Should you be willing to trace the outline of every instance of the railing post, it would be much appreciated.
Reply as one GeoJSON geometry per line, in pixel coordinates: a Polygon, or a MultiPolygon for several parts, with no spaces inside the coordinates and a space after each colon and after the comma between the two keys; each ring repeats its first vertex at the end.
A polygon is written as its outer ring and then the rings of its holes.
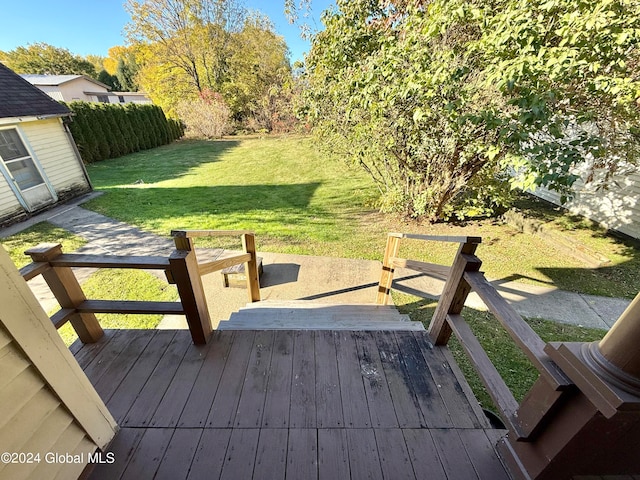
{"type": "MultiPolygon", "coordinates": [[[[536,480],[562,480],[580,476],[635,475],[640,471],[640,458],[637,454],[637,447],[640,443],[640,379],[640,293],[600,342],[584,343],[552,342],[543,349],[574,384],[574,388],[543,423],[533,442],[519,442],[510,436],[498,447],[509,468],[517,475],[536,480]]],[[[525,419],[540,410],[541,398],[534,398],[532,402],[522,404],[518,414],[525,419]]]]}
{"type": "Polygon", "coordinates": [[[383,261],[381,277],[379,283],[376,304],[383,305],[387,305],[389,302],[390,292],[392,285],[394,273],[394,269],[392,259],[398,255],[400,237],[396,235],[390,234],[388,236],[383,261]]]}
{"type": "Polygon", "coordinates": [[[477,248],[479,241],[465,243],[460,245],[430,324],[428,332],[435,345],[446,345],[452,332],[451,328],[447,321],[447,314],[460,314],[471,288],[463,278],[465,271],[478,271],[482,263],[478,258],[473,255],[477,248]]]}
{"type": "Polygon", "coordinates": [[[257,258],[255,242],[255,235],[253,234],[246,233],[242,235],[242,241],[244,252],[250,254],[251,258],[245,265],[245,269],[249,302],[257,302],[261,300],[260,291],[258,272],[257,258]]]}
{"type": "MultiPolygon", "coordinates": [[[[74,309],[87,299],[75,275],[70,267],[53,267],[42,273],[43,277],[60,305],[64,309],[74,309]]],[[[93,343],[100,339],[104,333],[97,319],[93,313],[75,313],[70,317],[70,321],[78,336],[83,343],[93,343]]],[[[33,262],[49,262],[62,254],[61,244],[41,244],[24,252],[31,257],[33,262]]]]}
{"type": "Polygon", "coordinates": [[[185,237],[175,237],[175,242],[177,249],[169,257],[172,279],[176,285],[194,344],[198,345],[205,344],[212,332],[212,327],[200,274],[192,240],[185,237]]]}

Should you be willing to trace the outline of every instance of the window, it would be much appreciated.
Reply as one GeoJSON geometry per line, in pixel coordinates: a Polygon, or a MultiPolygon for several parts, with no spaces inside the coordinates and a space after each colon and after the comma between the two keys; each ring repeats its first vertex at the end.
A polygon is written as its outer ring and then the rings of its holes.
{"type": "Polygon", "coordinates": [[[36,167],[34,162],[22,141],[16,129],[9,129],[5,130],[0,130],[0,158],[4,163],[20,190],[24,190],[44,183],[43,179],[36,167]]]}
{"type": "Polygon", "coordinates": [[[125,99],[123,95],[119,95],[118,98],[120,103],[125,103],[125,99]]]}
{"type": "Polygon", "coordinates": [[[108,95],[97,95],[97,101],[103,103],[110,103],[108,95]]]}

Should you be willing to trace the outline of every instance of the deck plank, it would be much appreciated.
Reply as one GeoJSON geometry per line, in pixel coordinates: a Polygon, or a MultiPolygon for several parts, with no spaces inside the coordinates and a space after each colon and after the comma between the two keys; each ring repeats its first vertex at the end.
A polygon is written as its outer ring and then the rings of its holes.
{"type": "Polygon", "coordinates": [[[479,478],[456,429],[434,429],[430,431],[439,457],[448,478],[463,479],[475,479],[479,478]]]}
{"type": "Polygon", "coordinates": [[[124,418],[152,373],[161,357],[171,343],[175,336],[175,331],[157,331],[143,352],[141,352],[134,365],[109,399],[104,399],[109,410],[120,425],[124,418]]]}
{"type": "Polygon", "coordinates": [[[238,403],[235,425],[241,428],[254,428],[261,427],[271,362],[274,338],[274,331],[263,331],[257,332],[254,340],[248,363],[247,372],[242,390],[238,403]]]}
{"type": "Polygon", "coordinates": [[[218,479],[223,465],[225,461],[227,449],[232,431],[231,429],[186,429],[184,430],[194,432],[198,431],[202,432],[198,446],[192,462],[190,471],[187,480],[213,479],[218,479]]]}
{"type": "Polygon", "coordinates": [[[315,335],[314,343],[315,347],[316,391],[316,406],[317,428],[332,428],[342,427],[344,423],[342,408],[342,402],[338,369],[336,348],[334,338],[334,332],[328,331],[317,331],[315,335]]]}
{"type": "Polygon", "coordinates": [[[435,445],[432,437],[428,429],[405,429],[403,432],[416,479],[443,480],[447,480],[447,476],[442,465],[435,445]]]}
{"type": "Polygon", "coordinates": [[[113,454],[114,462],[110,463],[96,464],[91,474],[91,480],[110,480],[119,479],[126,468],[143,436],[146,429],[140,429],[122,428],[116,435],[114,439],[106,451],[113,454]]]}
{"type": "Polygon", "coordinates": [[[421,350],[434,383],[438,388],[448,411],[453,424],[457,428],[482,428],[486,425],[479,423],[477,413],[471,406],[464,390],[451,368],[449,363],[443,354],[442,347],[434,347],[429,341],[422,341],[418,335],[413,335],[421,350]]]}
{"type": "Polygon", "coordinates": [[[139,480],[143,478],[153,478],[156,471],[163,458],[168,445],[174,432],[174,429],[158,428],[147,428],[145,431],[135,451],[133,452],[132,457],[120,478],[122,480],[139,480]]]}
{"type": "Polygon", "coordinates": [[[260,430],[258,429],[233,429],[230,438],[220,478],[222,480],[230,480],[247,479],[252,478],[255,461],[260,430]]]}
{"type": "Polygon", "coordinates": [[[287,463],[288,429],[280,428],[262,428],[260,432],[257,451],[256,460],[253,473],[253,478],[260,479],[278,480],[279,479],[284,480],[285,478],[287,463]]]}
{"type": "Polygon", "coordinates": [[[149,377],[143,388],[129,410],[122,424],[126,426],[134,427],[132,426],[142,427],[150,425],[153,416],[187,351],[192,345],[191,337],[187,331],[179,331],[158,362],[156,367],[149,377]]]}
{"type": "Polygon", "coordinates": [[[355,335],[357,352],[360,363],[360,368],[364,382],[364,386],[372,427],[387,428],[398,427],[398,423],[393,402],[376,342],[373,334],[369,332],[356,332],[355,335]]]}
{"type": "Polygon", "coordinates": [[[335,338],[336,352],[343,412],[344,420],[344,426],[352,428],[367,428],[371,426],[371,422],[364,384],[363,374],[358,356],[354,332],[344,331],[337,331],[335,338]]]}
{"type": "Polygon", "coordinates": [[[477,429],[460,429],[459,433],[461,440],[478,475],[482,479],[509,480],[509,476],[506,471],[504,466],[498,458],[495,452],[493,445],[483,430],[477,429]]]}
{"type": "Polygon", "coordinates": [[[399,480],[403,479],[412,480],[416,478],[403,434],[401,429],[377,429],[374,430],[380,461],[381,468],[385,479],[390,479],[399,480]]]}
{"type": "Polygon", "coordinates": [[[190,470],[191,464],[201,437],[199,430],[183,429],[176,429],[172,436],[165,452],[161,459],[158,469],[153,480],[172,480],[186,478],[190,470]]]}
{"type": "Polygon", "coordinates": [[[127,345],[135,339],[136,331],[131,334],[125,331],[116,331],[114,335],[108,341],[92,358],[90,358],[83,368],[88,377],[92,379],[93,383],[97,383],[106,372],[108,366],[112,364],[120,353],[126,349],[127,345]]]}
{"type": "Polygon", "coordinates": [[[143,330],[139,330],[131,333],[132,340],[127,346],[105,369],[104,375],[101,376],[98,381],[93,384],[101,398],[110,398],[114,392],[127,375],[130,369],[134,367],[139,355],[146,347],[153,337],[154,331],[143,330]]]}
{"type": "Polygon", "coordinates": [[[293,367],[293,373],[291,387],[289,426],[293,428],[316,428],[316,406],[315,385],[316,381],[315,374],[315,349],[314,345],[313,332],[295,331],[294,336],[293,367]]]}
{"type": "Polygon", "coordinates": [[[207,419],[207,423],[208,427],[224,428],[233,426],[234,424],[239,398],[243,385],[249,361],[249,356],[254,342],[255,332],[249,330],[246,335],[237,335],[230,350],[220,382],[207,419]]]}
{"type": "Polygon", "coordinates": [[[436,383],[431,376],[428,364],[414,336],[409,332],[394,332],[398,347],[398,352],[402,359],[401,363],[405,369],[405,374],[410,380],[411,387],[428,428],[449,428],[454,426],[436,383]]]}
{"type": "Polygon", "coordinates": [[[193,345],[189,347],[155,412],[150,422],[150,425],[160,427],[174,427],[177,425],[191,391],[195,384],[196,379],[203,365],[203,360],[207,355],[213,343],[205,345],[193,345]]]}
{"type": "Polygon", "coordinates": [[[407,374],[406,370],[402,364],[401,357],[395,338],[391,332],[375,332],[374,336],[379,350],[380,357],[388,384],[399,425],[402,428],[412,428],[427,427],[418,400],[415,395],[410,381],[407,374]]]}
{"type": "Polygon", "coordinates": [[[206,422],[222,376],[228,355],[234,339],[234,331],[218,331],[213,334],[209,342],[210,347],[207,354],[202,360],[202,365],[193,385],[178,422],[178,426],[184,428],[204,427],[206,422]]]}
{"type": "Polygon", "coordinates": [[[348,446],[346,429],[318,429],[318,476],[319,480],[328,480],[345,479],[350,478],[350,472],[348,446]]]}
{"type": "Polygon", "coordinates": [[[285,427],[289,425],[289,416],[291,393],[291,387],[293,367],[293,336],[291,331],[276,331],[273,350],[262,422],[262,427],[285,427]]]}
{"type": "Polygon", "coordinates": [[[374,431],[373,429],[347,429],[347,438],[349,457],[349,463],[352,479],[361,479],[382,480],[383,476],[374,431]]]}
{"type": "Polygon", "coordinates": [[[317,447],[317,429],[290,429],[288,446],[286,478],[298,479],[313,480],[318,478],[317,458],[318,445],[317,447]]]}

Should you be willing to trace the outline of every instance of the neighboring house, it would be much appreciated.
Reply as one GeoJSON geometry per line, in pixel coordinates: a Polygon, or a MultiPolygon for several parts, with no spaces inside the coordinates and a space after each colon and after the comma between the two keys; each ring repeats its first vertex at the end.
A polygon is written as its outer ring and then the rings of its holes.
{"type": "Polygon", "coordinates": [[[73,115],[67,107],[55,101],[5,66],[0,63],[0,224],[11,223],[58,202],[72,198],[91,190],[91,184],[76,146],[64,120],[73,115]]]}
{"type": "Polygon", "coordinates": [[[141,103],[148,104],[153,102],[143,93],[139,92],[110,92],[108,86],[90,77],[83,75],[45,75],[23,74],[20,76],[47,94],[55,100],[68,102],[75,101],[80,101],[110,103],[141,103]]]}
{"type": "Polygon", "coordinates": [[[595,221],[606,228],[616,231],[640,240],[640,173],[636,172],[613,177],[613,182],[608,189],[595,189],[595,183],[586,183],[581,179],[586,177],[586,173],[577,168],[576,173],[581,175],[574,185],[575,194],[573,199],[564,204],[561,203],[560,194],[543,188],[536,189],[533,193],[543,199],[566,208],[571,212],[585,217],[595,221]]]}

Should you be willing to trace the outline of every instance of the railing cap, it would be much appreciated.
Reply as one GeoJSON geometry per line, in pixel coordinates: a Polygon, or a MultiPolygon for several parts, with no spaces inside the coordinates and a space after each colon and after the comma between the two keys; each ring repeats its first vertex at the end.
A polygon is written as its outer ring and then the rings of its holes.
{"type": "Polygon", "coordinates": [[[206,237],[229,236],[238,236],[247,234],[251,235],[255,235],[254,231],[244,230],[171,230],[171,237],[183,238],[206,237]]]}
{"type": "Polygon", "coordinates": [[[430,235],[416,234],[398,233],[394,232],[387,235],[390,236],[399,238],[414,239],[428,241],[435,241],[457,243],[467,243],[478,244],[482,242],[482,238],[474,236],[446,236],[430,235]]]}

